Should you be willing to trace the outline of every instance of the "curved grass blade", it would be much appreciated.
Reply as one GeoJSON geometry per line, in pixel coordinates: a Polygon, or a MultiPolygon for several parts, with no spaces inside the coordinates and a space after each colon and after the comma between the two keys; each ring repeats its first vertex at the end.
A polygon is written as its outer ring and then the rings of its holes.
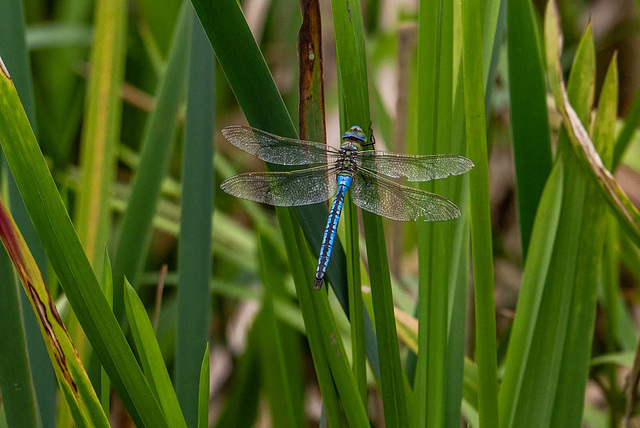
{"type": "Polygon", "coordinates": [[[122,318],[124,311],[123,301],[124,297],[124,279],[125,275],[135,286],[147,254],[151,235],[151,224],[161,184],[169,162],[175,130],[177,125],[178,109],[186,90],[192,18],[192,11],[187,0],[184,0],[178,19],[165,73],[158,86],[155,108],[147,122],[142,144],[142,152],[138,169],[134,178],[128,206],[123,219],[113,266],[114,282],[114,311],[118,319],[122,318]]]}
{"type": "Polygon", "coordinates": [[[85,332],[135,423],[161,427],[167,426],[166,421],[145,380],[102,292],[74,229],[30,126],[17,94],[4,64],[0,62],[0,142],[35,228],[68,299],[85,332]]]}
{"type": "Polygon", "coordinates": [[[86,373],[83,366],[58,313],[53,300],[47,289],[38,267],[13,219],[3,202],[0,200],[0,237],[20,277],[34,312],[37,316],[38,322],[64,398],[73,418],[75,425],[79,427],[108,427],[109,423],[86,373]]]}
{"type": "Polygon", "coordinates": [[[604,165],[587,132],[569,101],[562,77],[562,69],[560,65],[560,57],[562,46],[562,36],[555,11],[555,3],[551,3],[550,9],[545,18],[545,33],[547,62],[550,85],[557,106],[560,112],[572,146],[589,178],[596,183],[596,188],[609,205],[622,227],[633,240],[636,246],[640,246],[640,213],[624,192],[608,169],[604,165]]]}
{"type": "MultiPolygon", "coordinates": [[[[103,0],[97,2],[94,17],[95,33],[91,51],[91,65],[87,89],[80,152],[81,175],[77,202],[75,206],[75,227],[84,249],[97,275],[100,276],[104,258],[104,248],[109,238],[111,223],[111,208],[110,204],[111,190],[116,170],[116,151],[120,138],[120,131],[122,103],[120,93],[124,77],[126,45],[126,2],[122,0],[103,0]]],[[[82,358],[87,359],[91,351],[86,344],[87,340],[73,312],[71,310],[65,321],[70,334],[82,358]]],[[[102,397],[106,402],[106,411],[108,412],[109,383],[107,378],[102,397]]],[[[69,417],[62,408],[59,423],[65,426],[64,419],[69,417]]]]}
{"type": "Polygon", "coordinates": [[[195,426],[200,418],[198,388],[202,362],[200,358],[209,338],[209,317],[211,303],[209,285],[212,264],[211,243],[214,185],[213,150],[212,137],[214,132],[215,98],[214,73],[215,65],[214,54],[196,14],[192,13],[192,37],[182,173],[182,191],[180,223],[180,237],[178,249],[178,320],[176,346],[176,391],[188,426],[195,426]]]}
{"type": "MultiPolygon", "coordinates": [[[[522,310],[520,333],[515,328],[511,336],[515,347],[509,349],[507,368],[501,393],[501,426],[566,426],[580,420],[583,411],[584,389],[586,384],[595,313],[598,275],[604,237],[603,208],[597,195],[593,190],[594,184],[584,179],[584,172],[565,131],[560,132],[557,163],[562,165],[563,175],[561,210],[553,250],[541,248],[537,250],[551,258],[545,277],[536,278],[532,283],[538,284],[537,292],[525,292],[523,282],[523,294],[518,301],[518,311],[522,310]]],[[[595,78],[595,52],[589,27],[578,48],[569,80],[568,94],[581,120],[588,120],[594,94],[595,78]]],[[[547,44],[557,44],[557,39],[550,36],[557,28],[554,5],[550,3],[547,11],[546,22],[547,44]]],[[[537,261],[532,243],[527,263],[537,261]]],[[[538,269],[532,269],[534,276],[539,277],[538,269]]],[[[550,73],[554,67],[549,60],[550,73]]],[[[547,46],[547,54],[554,48],[547,46]]]]}
{"type": "Polygon", "coordinates": [[[536,25],[536,17],[530,0],[520,1],[510,0],[507,8],[509,33],[508,42],[509,56],[509,84],[512,128],[520,229],[523,259],[526,259],[527,252],[535,215],[540,197],[551,168],[552,157],[549,125],[546,101],[546,85],[536,25]]]}
{"type": "MultiPolygon", "coordinates": [[[[32,128],[37,132],[30,58],[26,43],[25,13],[23,1],[0,2],[0,51],[9,68],[14,71],[14,82],[32,128]]],[[[26,295],[22,294],[22,309],[29,359],[40,417],[44,428],[54,427],[56,400],[56,380],[36,319],[26,301],[26,295]]],[[[2,155],[2,169],[7,169],[8,194],[8,202],[11,212],[29,247],[46,281],[47,279],[47,262],[45,253],[36,233],[12,174],[2,155]]]]}
{"type": "MultiPolygon", "coordinates": [[[[568,320],[562,362],[559,373],[557,391],[553,405],[552,423],[557,426],[566,426],[574,421],[580,420],[584,407],[584,393],[587,383],[597,301],[597,285],[601,276],[602,254],[606,232],[606,212],[600,195],[592,190],[601,186],[588,180],[586,187],[582,226],[583,231],[578,246],[575,250],[578,254],[578,264],[576,268],[575,282],[568,320]]],[[[607,173],[616,187],[617,185],[604,165],[610,165],[615,137],[615,124],[617,116],[618,94],[618,74],[614,56],[613,61],[606,74],[591,137],[585,131],[578,146],[574,133],[582,127],[582,122],[587,116],[581,116],[570,105],[568,92],[562,91],[565,105],[559,109],[566,110],[573,123],[564,122],[579,170],[584,172],[586,165],[581,151],[575,149],[589,150],[590,166],[586,175],[603,174],[607,182],[607,173]],[[596,158],[599,162],[599,170],[593,170],[596,158]]],[[[559,21],[553,22],[554,5],[550,3],[545,20],[546,44],[555,44],[561,40],[553,38],[553,32],[559,28],[559,21]]],[[[549,74],[555,72],[559,62],[548,59],[549,74]]],[[[556,95],[559,88],[555,86],[555,77],[550,77],[552,92],[556,95]]],[[[547,46],[547,55],[554,50],[547,46]]]]}
{"type": "Polygon", "coordinates": [[[150,320],[143,304],[136,292],[125,277],[125,307],[140,362],[147,379],[164,412],[170,427],[187,427],[183,416],[168,372],[150,320]]]}
{"type": "Polygon", "coordinates": [[[488,183],[488,165],[484,97],[484,89],[482,51],[482,29],[481,24],[482,0],[470,0],[462,3],[463,62],[467,149],[468,157],[475,163],[475,167],[469,174],[470,192],[472,259],[475,294],[476,359],[478,368],[478,408],[480,425],[484,427],[498,427],[496,333],[491,225],[488,183]]]}

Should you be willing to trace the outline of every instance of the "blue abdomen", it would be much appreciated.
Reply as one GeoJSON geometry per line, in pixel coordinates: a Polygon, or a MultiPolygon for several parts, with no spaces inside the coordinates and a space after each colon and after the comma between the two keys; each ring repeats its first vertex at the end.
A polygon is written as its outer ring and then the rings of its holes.
{"type": "Polygon", "coordinates": [[[351,176],[347,174],[340,174],[337,178],[339,188],[328,217],[327,225],[324,232],[314,283],[314,288],[319,289],[322,285],[327,266],[329,262],[335,238],[337,231],[337,227],[344,202],[345,195],[353,180],[351,176]]]}

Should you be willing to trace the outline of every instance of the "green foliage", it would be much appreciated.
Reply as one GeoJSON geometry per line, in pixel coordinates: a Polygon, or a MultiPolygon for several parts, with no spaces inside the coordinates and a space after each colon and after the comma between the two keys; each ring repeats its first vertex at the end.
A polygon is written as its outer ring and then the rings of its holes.
{"type": "MultiPolygon", "coordinates": [[[[532,1],[484,0],[404,3],[389,17],[379,1],[286,2],[238,2],[234,0],[142,2],[129,9],[123,0],[92,3],[63,0],[46,7],[40,1],[24,0],[0,5],[0,55],[9,73],[0,72],[0,141],[9,169],[3,166],[0,189],[18,223],[0,222],[0,234],[12,257],[0,254],[3,299],[0,360],[0,426],[104,426],[125,410],[137,426],[302,426],[306,425],[427,427],[614,426],[634,412],[635,388],[627,391],[620,370],[634,372],[639,331],[633,316],[640,277],[640,214],[625,193],[638,179],[609,173],[622,164],[637,171],[640,164],[640,93],[625,81],[627,63],[596,44],[590,26],[577,27],[587,5],[557,7],[551,1],[542,20],[532,1]],[[261,168],[259,161],[226,145],[218,129],[245,120],[251,125],[280,135],[330,143],[352,124],[377,133],[376,150],[465,154],[476,164],[469,174],[419,185],[456,203],[463,214],[454,221],[428,224],[392,223],[359,209],[347,198],[324,290],[311,289],[327,215],[327,204],[271,208],[233,198],[217,189],[222,178],[261,168]],[[15,278],[39,291],[21,305],[15,278]],[[42,332],[47,348],[39,353],[29,341],[42,332]],[[38,372],[53,363],[59,385],[38,372]],[[590,401],[587,388],[600,391],[607,405],[590,401]]],[[[265,164],[267,171],[286,171],[294,167],[265,164]]],[[[609,44],[627,36],[613,28],[609,44]]]]}

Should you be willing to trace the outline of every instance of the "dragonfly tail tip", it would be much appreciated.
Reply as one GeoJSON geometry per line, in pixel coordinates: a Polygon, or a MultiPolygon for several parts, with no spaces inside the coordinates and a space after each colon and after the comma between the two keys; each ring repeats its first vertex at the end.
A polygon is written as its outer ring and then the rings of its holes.
{"type": "Polygon", "coordinates": [[[324,281],[324,278],[320,278],[316,277],[314,281],[313,289],[321,289],[322,286],[324,281]]]}

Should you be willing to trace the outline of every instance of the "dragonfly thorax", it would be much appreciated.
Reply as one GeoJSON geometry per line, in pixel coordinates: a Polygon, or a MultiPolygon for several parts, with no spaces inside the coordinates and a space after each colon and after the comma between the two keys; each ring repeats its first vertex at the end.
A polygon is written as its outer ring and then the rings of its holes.
{"type": "Polygon", "coordinates": [[[354,173],[357,166],[356,160],[359,149],[359,144],[348,141],[344,141],[339,151],[339,156],[336,162],[336,166],[343,172],[347,172],[351,175],[354,173]]]}

